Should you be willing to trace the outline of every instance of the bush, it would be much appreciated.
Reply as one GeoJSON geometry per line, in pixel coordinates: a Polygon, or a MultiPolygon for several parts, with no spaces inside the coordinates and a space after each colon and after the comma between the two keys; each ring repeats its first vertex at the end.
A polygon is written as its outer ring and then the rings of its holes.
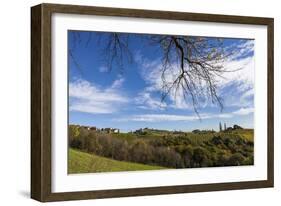
{"type": "Polygon", "coordinates": [[[176,152],[172,149],[171,149],[164,147],[158,147],[153,149],[153,163],[167,167],[177,168],[181,168],[184,167],[183,162],[182,164],[181,156],[176,152]]]}
{"type": "Polygon", "coordinates": [[[211,141],[214,145],[218,145],[223,144],[223,141],[221,137],[219,136],[214,136],[211,140],[211,141]]]}
{"type": "Polygon", "coordinates": [[[102,147],[98,140],[98,139],[94,133],[93,133],[89,135],[90,139],[89,140],[89,146],[88,151],[92,153],[94,153],[100,155],[102,154],[102,147]]]}
{"type": "Polygon", "coordinates": [[[138,140],[134,142],[134,143],[131,147],[129,152],[130,156],[130,160],[134,162],[144,163],[148,163],[151,162],[151,158],[152,154],[151,148],[149,147],[145,141],[141,140],[138,140]]]}
{"type": "Polygon", "coordinates": [[[114,159],[119,160],[129,160],[129,147],[127,142],[123,141],[119,141],[115,142],[115,143],[113,147],[114,149],[114,159]]]}
{"type": "Polygon", "coordinates": [[[215,164],[215,166],[226,166],[229,158],[228,158],[227,154],[226,154],[223,152],[219,152],[217,155],[217,160],[215,164]]]}
{"type": "Polygon", "coordinates": [[[194,165],[195,167],[199,167],[212,166],[212,161],[210,159],[210,155],[209,151],[201,147],[196,147],[193,151],[193,157],[194,165]]]}
{"type": "Polygon", "coordinates": [[[245,160],[244,156],[239,153],[236,153],[231,156],[230,157],[227,162],[227,165],[230,166],[236,166],[243,165],[243,163],[245,160]]]}
{"type": "Polygon", "coordinates": [[[81,143],[80,139],[76,138],[74,140],[73,138],[71,142],[70,143],[70,147],[78,149],[81,149],[79,150],[83,149],[82,146],[82,141],[81,143]]]}
{"type": "Polygon", "coordinates": [[[194,155],[193,148],[190,146],[189,146],[185,147],[185,149],[183,155],[184,166],[187,168],[189,168],[193,167],[193,153],[194,155]]]}

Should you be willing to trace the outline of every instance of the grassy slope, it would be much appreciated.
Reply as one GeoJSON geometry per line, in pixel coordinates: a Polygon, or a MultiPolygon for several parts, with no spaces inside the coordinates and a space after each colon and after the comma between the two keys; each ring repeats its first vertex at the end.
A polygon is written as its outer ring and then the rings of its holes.
{"type": "Polygon", "coordinates": [[[107,172],[128,171],[145,170],[149,170],[164,169],[164,167],[157,166],[153,166],[142,164],[114,160],[109,158],[102,157],[95,155],[86,153],[71,149],[69,149],[69,156],[68,165],[69,173],[84,173],[103,172],[107,172]]]}
{"type": "Polygon", "coordinates": [[[245,129],[243,130],[239,130],[235,133],[239,134],[244,138],[249,141],[254,141],[254,130],[252,129],[245,129]]]}

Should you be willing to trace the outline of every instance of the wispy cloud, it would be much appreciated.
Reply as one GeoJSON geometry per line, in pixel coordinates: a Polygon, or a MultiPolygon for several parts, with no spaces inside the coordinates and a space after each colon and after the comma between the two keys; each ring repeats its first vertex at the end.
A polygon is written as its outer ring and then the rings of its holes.
{"type": "MultiPolygon", "coordinates": [[[[222,64],[228,72],[223,73],[222,77],[217,75],[215,79],[216,82],[219,96],[224,100],[224,107],[234,106],[241,107],[249,106],[253,105],[254,85],[254,58],[253,54],[254,50],[254,40],[244,40],[239,43],[231,44],[228,49],[235,49],[234,55],[222,64]]],[[[143,93],[148,97],[154,96],[154,100],[157,101],[154,93],[158,93],[158,99],[160,99],[159,93],[164,92],[163,88],[162,63],[160,59],[149,61],[149,59],[145,58],[139,53],[137,53],[136,60],[139,65],[141,74],[147,85],[143,92],[139,93],[139,99],[143,97],[143,93]]],[[[167,97],[168,100],[165,106],[175,109],[193,110],[192,100],[187,97],[185,99],[183,93],[180,87],[175,96],[175,91],[172,90],[167,97]]],[[[209,99],[207,95],[202,95],[198,106],[199,108],[214,107],[213,102],[209,99]]],[[[169,70],[165,75],[165,83],[173,82],[178,75],[176,70],[169,70]]],[[[150,101],[137,101],[137,104],[141,104],[142,109],[143,108],[157,109],[156,105],[151,103],[150,101]]],[[[208,92],[206,91],[200,91],[203,94],[208,92]]],[[[172,65],[172,67],[177,67],[177,65],[172,65]]]]}
{"type": "Polygon", "coordinates": [[[225,49],[233,53],[233,55],[229,58],[232,60],[244,58],[249,56],[253,56],[254,50],[254,45],[255,41],[253,40],[241,40],[238,42],[236,42],[232,44],[226,48],[225,49]]]}
{"type": "Polygon", "coordinates": [[[242,82],[238,80],[239,81],[234,81],[223,87],[220,91],[220,96],[224,97],[224,105],[226,105],[228,107],[236,107],[240,108],[247,107],[253,107],[254,105],[254,89],[253,85],[249,84],[246,84],[246,83],[242,81],[242,82]]]}
{"type": "Polygon", "coordinates": [[[225,62],[224,64],[224,68],[231,72],[226,72],[223,74],[223,78],[217,78],[218,85],[220,86],[224,86],[231,83],[236,82],[242,82],[247,86],[252,85],[253,87],[254,81],[254,56],[251,56],[240,59],[230,60],[225,62]],[[238,71],[233,71],[236,70],[238,71]]]}
{"type": "MultiPolygon", "coordinates": [[[[176,109],[192,109],[192,104],[190,104],[185,100],[183,96],[183,92],[181,88],[179,88],[176,96],[174,90],[171,90],[168,95],[165,99],[165,103],[161,102],[161,94],[165,93],[163,86],[163,81],[162,70],[163,68],[161,59],[158,59],[151,61],[145,58],[138,53],[136,58],[140,69],[140,73],[147,85],[142,92],[139,93],[137,100],[142,98],[144,93],[148,97],[154,97],[152,102],[159,102],[158,104],[162,110],[165,107],[170,107],[176,109]]],[[[179,75],[177,70],[169,70],[165,77],[165,82],[168,84],[174,81],[175,78],[179,75]]],[[[150,105],[151,101],[136,101],[137,104],[143,103],[142,107],[144,108],[157,110],[156,104],[151,104],[150,105]]]]}
{"type": "Polygon", "coordinates": [[[138,108],[152,110],[162,110],[166,108],[167,104],[164,102],[163,102],[158,98],[152,97],[152,94],[150,92],[146,91],[141,91],[135,99],[135,104],[139,105],[138,106],[138,108]]]}
{"type": "Polygon", "coordinates": [[[102,73],[108,72],[109,71],[108,67],[104,66],[100,66],[102,67],[99,67],[99,71],[102,73]]]}
{"type": "Polygon", "coordinates": [[[111,90],[115,90],[120,88],[122,85],[125,79],[120,76],[118,76],[118,77],[112,84],[109,89],[111,90]]]}
{"type": "Polygon", "coordinates": [[[81,79],[74,81],[69,84],[69,91],[70,103],[69,107],[70,111],[76,111],[89,113],[96,114],[101,114],[112,113],[118,111],[119,106],[128,102],[128,98],[124,95],[118,90],[121,86],[124,80],[125,79],[119,78],[112,83],[112,85],[106,88],[101,88],[85,80],[81,79]]]}
{"type": "MultiPolygon", "coordinates": [[[[133,121],[140,122],[165,122],[186,121],[193,121],[198,120],[198,116],[196,115],[183,115],[163,114],[142,114],[140,115],[134,115],[122,118],[117,119],[113,119],[116,121],[121,122],[133,121]]],[[[221,119],[232,118],[236,116],[241,116],[250,114],[254,112],[254,108],[242,108],[240,109],[232,112],[226,113],[215,113],[217,114],[208,113],[200,114],[200,117],[202,120],[207,119],[219,118],[221,119]]]]}
{"type": "Polygon", "coordinates": [[[252,108],[242,108],[234,112],[233,113],[233,114],[238,115],[246,115],[250,114],[254,112],[254,108],[250,107],[252,108]]]}

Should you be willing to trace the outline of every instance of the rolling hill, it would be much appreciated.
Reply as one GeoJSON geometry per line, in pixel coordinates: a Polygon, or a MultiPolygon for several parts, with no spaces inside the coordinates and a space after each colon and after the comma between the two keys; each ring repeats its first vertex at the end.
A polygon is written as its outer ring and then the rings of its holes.
{"type": "Polygon", "coordinates": [[[113,160],[113,159],[102,157],[92,154],[87,153],[72,149],[69,149],[68,168],[68,173],[72,174],[79,173],[85,173],[106,172],[131,171],[144,170],[152,170],[165,169],[164,167],[147,165],[143,164],[129,162],[113,160]]]}

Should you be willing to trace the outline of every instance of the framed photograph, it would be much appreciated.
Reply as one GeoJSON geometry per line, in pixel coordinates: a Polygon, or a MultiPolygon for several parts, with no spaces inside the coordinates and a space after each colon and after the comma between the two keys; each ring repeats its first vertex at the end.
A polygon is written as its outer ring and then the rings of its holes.
{"type": "Polygon", "coordinates": [[[50,4],[41,4],[31,8],[31,172],[31,197],[42,202],[147,195],[149,195],[273,187],[274,179],[273,106],[273,19],[269,18],[143,10],[50,4]]]}

